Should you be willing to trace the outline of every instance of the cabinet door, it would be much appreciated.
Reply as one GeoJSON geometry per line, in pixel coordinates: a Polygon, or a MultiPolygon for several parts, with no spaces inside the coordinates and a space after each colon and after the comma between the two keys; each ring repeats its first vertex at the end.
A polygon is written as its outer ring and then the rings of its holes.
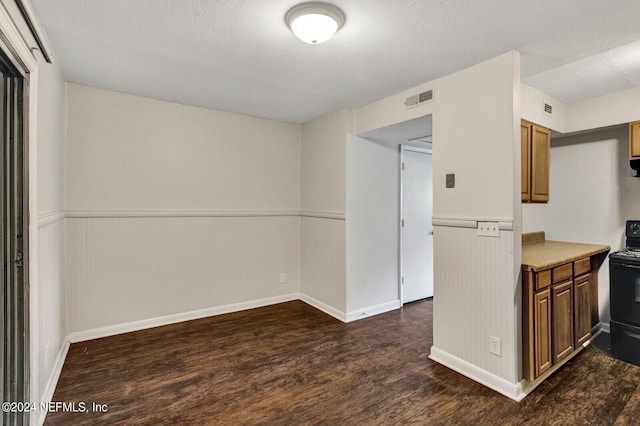
{"type": "Polygon", "coordinates": [[[640,121],[629,124],[629,155],[630,159],[640,159],[640,121]]]}
{"type": "Polygon", "coordinates": [[[534,332],[535,362],[535,377],[537,377],[552,366],[551,336],[551,297],[549,287],[545,290],[535,293],[534,298],[534,332]]]}
{"type": "Polygon", "coordinates": [[[531,200],[531,123],[521,119],[521,198],[523,202],[527,202],[531,200]]]}
{"type": "Polygon", "coordinates": [[[531,135],[531,201],[538,202],[547,202],[549,199],[549,181],[550,159],[550,130],[541,126],[532,124],[531,135]]]}
{"type": "Polygon", "coordinates": [[[591,335],[590,297],[590,278],[589,273],[575,279],[574,295],[575,323],[575,345],[576,347],[588,340],[591,335]]]}
{"type": "Polygon", "coordinates": [[[573,321],[574,317],[573,305],[574,301],[573,294],[573,282],[570,280],[552,287],[552,308],[553,362],[557,362],[572,352],[574,348],[574,330],[573,321]]]}

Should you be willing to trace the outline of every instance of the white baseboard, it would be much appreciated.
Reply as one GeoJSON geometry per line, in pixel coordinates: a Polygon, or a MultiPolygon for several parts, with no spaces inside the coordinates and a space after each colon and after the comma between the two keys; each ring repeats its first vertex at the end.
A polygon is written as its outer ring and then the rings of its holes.
{"type": "Polygon", "coordinates": [[[523,391],[521,383],[512,383],[483,369],[446,352],[432,345],[429,358],[455,371],[516,401],[522,400],[526,395],[523,391]]]}
{"type": "Polygon", "coordinates": [[[241,311],[300,299],[299,293],[293,293],[274,297],[209,308],[160,317],[126,323],[83,331],[75,332],[69,334],[68,339],[71,343],[75,343],[120,334],[166,325],[187,321],[228,313],[241,311]]]}
{"type": "Polygon", "coordinates": [[[591,333],[592,331],[592,336],[595,337],[599,332],[603,332],[610,333],[610,323],[599,322],[597,325],[592,328],[591,333]]]}
{"type": "MultiPolygon", "coordinates": [[[[54,367],[45,388],[44,394],[39,402],[42,403],[47,403],[51,402],[60,376],[70,347],[70,342],[68,338],[64,340],[55,362],[54,367]]],[[[35,424],[41,425],[43,424],[47,414],[45,410],[40,410],[35,424]]]]}
{"type": "Polygon", "coordinates": [[[346,322],[350,322],[361,319],[376,315],[390,311],[400,308],[400,300],[395,300],[389,302],[372,306],[366,308],[353,311],[347,312],[346,317],[346,322]]]}
{"type": "Polygon", "coordinates": [[[347,318],[345,313],[310,296],[300,293],[299,297],[300,300],[314,307],[343,322],[347,322],[347,318]]]}

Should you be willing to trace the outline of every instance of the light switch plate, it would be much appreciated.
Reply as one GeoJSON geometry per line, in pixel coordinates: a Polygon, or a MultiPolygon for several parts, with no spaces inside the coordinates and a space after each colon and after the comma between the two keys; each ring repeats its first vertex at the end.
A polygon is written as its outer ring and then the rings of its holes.
{"type": "Polygon", "coordinates": [[[452,174],[446,174],[446,188],[454,188],[455,186],[455,174],[451,173],[452,174]]]}

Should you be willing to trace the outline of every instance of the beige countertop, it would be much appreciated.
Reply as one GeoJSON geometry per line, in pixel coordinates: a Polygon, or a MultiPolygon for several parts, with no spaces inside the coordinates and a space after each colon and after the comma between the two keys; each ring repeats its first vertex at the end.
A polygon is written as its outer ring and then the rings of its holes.
{"type": "Polygon", "coordinates": [[[522,256],[522,265],[524,270],[533,271],[538,271],[550,268],[586,257],[608,252],[611,246],[605,245],[545,240],[535,239],[531,240],[523,237],[522,256]]]}

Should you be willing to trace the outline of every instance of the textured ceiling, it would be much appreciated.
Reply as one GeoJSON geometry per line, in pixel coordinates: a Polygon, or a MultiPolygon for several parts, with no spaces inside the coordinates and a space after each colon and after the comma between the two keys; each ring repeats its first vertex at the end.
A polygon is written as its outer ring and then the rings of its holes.
{"type": "Polygon", "coordinates": [[[344,107],[355,108],[469,66],[513,49],[521,53],[523,81],[563,101],[573,101],[640,85],[640,0],[436,0],[331,0],[345,12],[346,24],[333,38],[323,45],[308,45],[295,38],[283,20],[288,9],[300,2],[293,0],[31,0],[56,57],[69,81],[180,103],[300,123],[344,107]]]}

